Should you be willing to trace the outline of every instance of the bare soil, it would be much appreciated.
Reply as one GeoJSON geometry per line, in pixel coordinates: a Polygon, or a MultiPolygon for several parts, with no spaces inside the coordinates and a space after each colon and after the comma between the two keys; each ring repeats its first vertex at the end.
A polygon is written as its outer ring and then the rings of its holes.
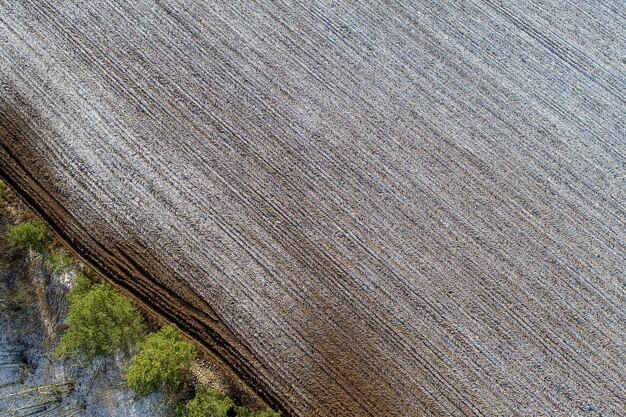
{"type": "Polygon", "coordinates": [[[0,0],[0,173],[86,261],[162,316],[179,324],[268,400],[291,416],[619,416],[626,401],[626,210],[623,67],[625,18],[620,2],[539,1],[257,2],[193,2],[172,0],[131,2],[0,0]]]}

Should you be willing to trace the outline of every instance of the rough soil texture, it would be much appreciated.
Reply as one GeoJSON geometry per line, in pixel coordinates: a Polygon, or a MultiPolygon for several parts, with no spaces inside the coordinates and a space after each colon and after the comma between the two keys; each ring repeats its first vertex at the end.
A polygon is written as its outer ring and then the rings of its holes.
{"type": "Polygon", "coordinates": [[[537,1],[241,2],[142,1],[138,2],[0,0],[0,173],[92,264],[206,345],[271,402],[291,416],[607,416],[623,414],[626,397],[626,169],[624,64],[625,10],[621,1],[537,1]]]}

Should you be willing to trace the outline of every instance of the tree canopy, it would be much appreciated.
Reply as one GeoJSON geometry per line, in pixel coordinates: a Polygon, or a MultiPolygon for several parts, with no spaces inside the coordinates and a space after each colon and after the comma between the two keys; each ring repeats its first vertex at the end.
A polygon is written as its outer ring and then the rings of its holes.
{"type": "Polygon", "coordinates": [[[70,355],[82,359],[91,360],[97,356],[110,354],[123,349],[130,349],[145,335],[145,326],[143,318],[128,299],[117,293],[107,284],[90,284],[87,278],[80,273],[75,286],[68,296],[70,302],[68,317],[69,327],[62,337],[60,343],[55,351],[57,355],[70,355]]]}
{"type": "Polygon", "coordinates": [[[227,417],[229,411],[235,407],[235,405],[232,399],[216,391],[209,387],[201,387],[197,389],[194,398],[183,404],[178,410],[178,417],[227,417]]]}
{"type": "Polygon", "coordinates": [[[7,238],[12,245],[21,250],[26,250],[41,251],[45,250],[50,239],[49,231],[45,225],[38,221],[28,221],[12,226],[10,226],[6,234],[7,238]]]}
{"type": "Polygon", "coordinates": [[[162,388],[175,389],[182,383],[184,375],[188,371],[192,361],[196,355],[195,347],[189,342],[183,339],[181,333],[174,324],[169,324],[158,331],[147,336],[145,340],[139,343],[139,352],[131,358],[131,362],[126,374],[126,380],[128,384],[139,395],[145,395],[162,388]]]}

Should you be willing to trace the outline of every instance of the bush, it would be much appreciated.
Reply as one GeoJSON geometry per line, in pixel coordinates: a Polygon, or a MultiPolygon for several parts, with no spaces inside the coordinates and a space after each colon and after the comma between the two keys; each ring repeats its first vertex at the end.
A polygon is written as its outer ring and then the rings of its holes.
{"type": "Polygon", "coordinates": [[[188,401],[178,408],[178,417],[226,417],[230,410],[234,408],[234,403],[232,399],[222,394],[217,392],[209,387],[201,387],[196,392],[194,398],[188,401]]]}
{"type": "Polygon", "coordinates": [[[162,388],[176,389],[182,382],[183,378],[196,354],[195,348],[190,342],[183,340],[180,332],[175,325],[171,324],[163,327],[160,331],[148,335],[144,341],[139,344],[139,352],[131,358],[131,362],[126,374],[126,380],[129,386],[139,395],[145,395],[162,388]]]}
{"type": "Polygon", "coordinates": [[[31,250],[40,252],[46,249],[50,238],[48,230],[45,225],[37,221],[29,221],[9,227],[9,228],[6,234],[7,238],[12,245],[21,250],[31,250]]]}
{"type": "Polygon", "coordinates": [[[90,362],[94,357],[111,354],[122,349],[129,349],[135,345],[145,333],[145,325],[142,317],[127,298],[117,293],[107,284],[91,284],[84,275],[79,274],[75,287],[68,295],[70,302],[68,314],[69,327],[63,335],[59,344],[55,351],[56,356],[69,355],[90,362]]]}
{"type": "Polygon", "coordinates": [[[53,270],[59,271],[63,271],[73,266],[73,261],[71,257],[67,253],[62,251],[58,252],[53,252],[46,258],[45,263],[47,267],[53,270]]]}
{"type": "Polygon", "coordinates": [[[252,411],[246,407],[240,407],[242,406],[236,408],[236,416],[239,417],[281,417],[281,413],[273,410],[269,408],[262,410],[252,411]]]}

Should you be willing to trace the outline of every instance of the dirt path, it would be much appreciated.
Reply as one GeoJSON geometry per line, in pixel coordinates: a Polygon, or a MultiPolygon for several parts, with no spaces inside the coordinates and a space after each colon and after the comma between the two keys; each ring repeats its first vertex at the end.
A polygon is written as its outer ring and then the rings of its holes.
{"type": "Polygon", "coordinates": [[[121,5],[107,1],[0,1],[0,174],[23,194],[84,257],[146,303],[179,324],[213,350],[269,400],[295,416],[440,416],[617,415],[626,400],[626,292],[624,287],[626,210],[623,65],[625,20],[620,2],[456,1],[388,2],[222,2],[144,1],[121,5]]]}

